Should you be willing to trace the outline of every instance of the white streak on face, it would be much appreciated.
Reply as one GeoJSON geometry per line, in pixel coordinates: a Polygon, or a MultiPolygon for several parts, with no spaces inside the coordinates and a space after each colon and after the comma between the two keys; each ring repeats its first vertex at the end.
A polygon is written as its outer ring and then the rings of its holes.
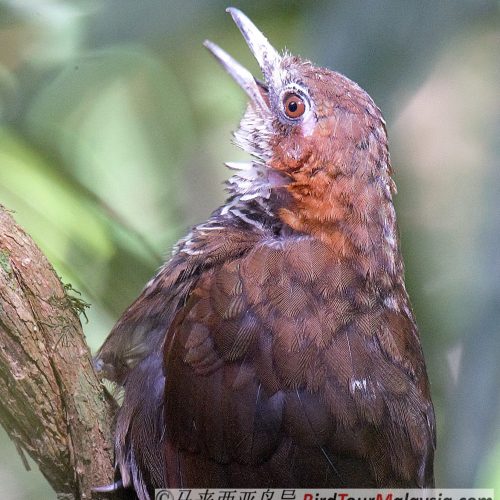
{"type": "Polygon", "coordinates": [[[307,137],[312,135],[314,131],[316,124],[316,119],[311,109],[310,108],[306,111],[302,124],[302,132],[304,137],[307,137]]]}

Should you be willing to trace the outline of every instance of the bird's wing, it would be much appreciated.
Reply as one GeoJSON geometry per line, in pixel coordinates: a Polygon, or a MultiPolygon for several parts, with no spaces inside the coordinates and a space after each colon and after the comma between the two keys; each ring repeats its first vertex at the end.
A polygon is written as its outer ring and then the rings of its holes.
{"type": "Polygon", "coordinates": [[[365,276],[350,263],[333,261],[328,247],[315,238],[297,237],[279,241],[263,241],[245,254],[204,271],[193,286],[183,306],[177,311],[167,335],[164,352],[165,386],[165,426],[166,480],[171,487],[242,486],[312,486],[428,485],[432,471],[427,470],[433,450],[433,417],[423,362],[411,313],[384,307],[381,291],[370,289],[365,276]]]}
{"type": "Polygon", "coordinates": [[[131,370],[150,354],[161,350],[166,332],[177,312],[202,274],[222,262],[233,259],[249,251],[262,237],[261,233],[252,229],[242,230],[241,225],[229,222],[222,226],[217,222],[217,213],[205,223],[197,227],[185,238],[177,244],[173,257],[160,269],[156,275],[145,287],[141,294],[127,309],[120,318],[95,356],[94,363],[98,371],[104,377],[123,386],[131,370]]]}
{"type": "Polygon", "coordinates": [[[263,233],[252,226],[244,227],[237,221],[226,220],[221,226],[217,212],[211,219],[196,228],[185,238],[178,243],[174,255],[148,284],[135,302],[124,312],[95,357],[95,366],[102,376],[124,387],[124,400],[118,414],[115,432],[116,463],[124,486],[133,485],[141,500],[149,498],[148,489],[165,486],[163,453],[161,447],[164,434],[163,413],[164,376],[163,372],[162,347],[169,329],[176,314],[183,310],[192,290],[204,275],[220,265],[238,258],[246,253],[262,239],[263,233]]]}

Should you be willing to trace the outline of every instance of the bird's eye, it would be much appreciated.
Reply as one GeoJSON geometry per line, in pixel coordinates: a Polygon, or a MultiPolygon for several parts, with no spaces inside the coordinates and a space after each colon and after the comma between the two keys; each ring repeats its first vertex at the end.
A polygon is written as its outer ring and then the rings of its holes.
{"type": "Polygon", "coordinates": [[[287,117],[291,119],[296,119],[301,117],[304,113],[306,109],[306,106],[303,99],[295,93],[290,93],[285,95],[283,100],[284,108],[284,112],[287,117]]]}

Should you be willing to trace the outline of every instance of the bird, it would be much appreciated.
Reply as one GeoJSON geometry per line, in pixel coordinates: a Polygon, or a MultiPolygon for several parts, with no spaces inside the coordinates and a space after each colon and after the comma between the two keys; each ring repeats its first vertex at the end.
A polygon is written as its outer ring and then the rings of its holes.
{"type": "Polygon", "coordinates": [[[396,189],[392,176],[385,121],[373,100],[359,85],[342,75],[294,55],[276,50],[248,17],[235,7],[227,9],[261,68],[261,81],[216,44],[206,40],[205,46],[248,96],[248,104],[233,141],[251,156],[248,161],[226,163],[235,172],[227,182],[227,201],[175,245],[171,256],[119,319],[95,357],[96,370],[124,390],[123,402],[117,416],[115,435],[116,462],[122,487],[132,488],[141,500],[150,498],[154,488],[299,487],[430,487],[434,485],[435,417],[419,333],[406,288],[393,199],[396,189]]]}

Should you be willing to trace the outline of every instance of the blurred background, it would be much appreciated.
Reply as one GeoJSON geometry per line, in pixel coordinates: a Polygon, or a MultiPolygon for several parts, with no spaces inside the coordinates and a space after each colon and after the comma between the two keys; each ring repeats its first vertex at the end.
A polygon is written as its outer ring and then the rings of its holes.
{"type": "MultiPolygon", "coordinates": [[[[224,199],[222,181],[229,176],[222,162],[245,157],[229,140],[244,109],[245,96],[201,45],[206,37],[216,42],[258,75],[258,68],[232,20],[224,11],[228,0],[0,0],[0,203],[15,211],[15,218],[38,243],[65,282],[72,284],[91,305],[83,325],[92,350],[99,346],[124,308],[133,300],[189,226],[205,219],[224,199]]],[[[499,2],[485,0],[271,1],[236,1],[232,3],[246,12],[274,44],[348,75],[369,92],[386,116],[398,195],[396,200],[409,289],[423,339],[438,420],[437,485],[443,487],[500,487],[500,272],[499,57],[500,51],[499,2]]],[[[27,473],[11,441],[0,431],[0,481],[3,499],[54,498],[54,494],[34,463],[27,473]]]]}

